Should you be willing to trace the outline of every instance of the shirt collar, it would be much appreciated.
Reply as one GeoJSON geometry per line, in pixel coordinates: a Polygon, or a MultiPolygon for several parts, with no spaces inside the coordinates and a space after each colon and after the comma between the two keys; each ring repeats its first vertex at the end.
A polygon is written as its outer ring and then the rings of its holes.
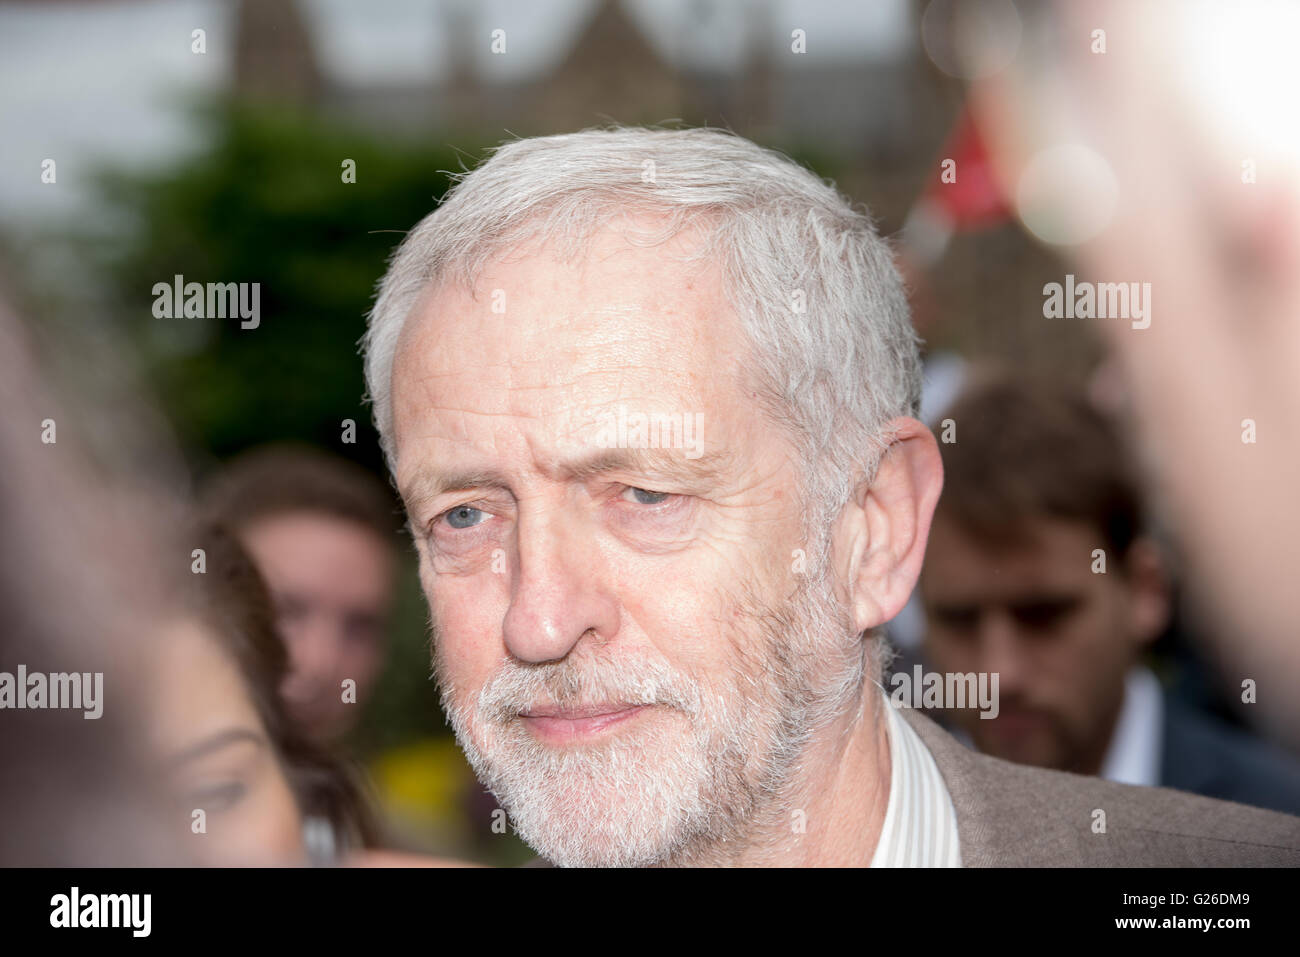
{"type": "Polygon", "coordinates": [[[1162,712],[1163,698],[1158,679],[1149,669],[1137,665],[1126,674],[1123,702],[1099,775],[1104,779],[1121,783],[1146,786],[1158,786],[1163,727],[1162,712]]]}
{"type": "Polygon", "coordinates": [[[931,753],[908,723],[898,714],[888,697],[882,696],[881,705],[886,715],[891,764],[889,795],[884,823],[870,867],[961,867],[956,812],[945,783],[931,753]]]}

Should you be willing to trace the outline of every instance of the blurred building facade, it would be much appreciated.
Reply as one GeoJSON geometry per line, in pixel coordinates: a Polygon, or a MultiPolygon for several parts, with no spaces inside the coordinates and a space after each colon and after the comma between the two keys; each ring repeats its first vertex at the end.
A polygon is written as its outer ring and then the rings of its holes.
{"type": "MultiPolygon", "coordinates": [[[[445,139],[470,146],[512,137],[567,132],[610,122],[721,126],[814,163],[854,199],[867,203],[885,235],[896,233],[929,177],[937,176],[941,148],[962,106],[962,85],[936,68],[919,42],[924,0],[898,0],[899,17],[883,20],[879,39],[845,55],[818,53],[824,37],[814,32],[804,37],[809,53],[796,52],[800,21],[783,16],[773,0],[755,0],[740,7],[711,0],[683,0],[675,30],[654,33],[626,0],[590,0],[559,45],[522,75],[489,69],[494,43],[504,42],[507,57],[527,41],[492,21],[486,7],[458,0],[428,5],[427,13],[445,44],[432,79],[359,82],[330,71],[320,51],[338,25],[309,0],[240,0],[235,89],[248,96],[293,103],[383,136],[445,139]]],[[[939,317],[924,330],[925,337],[975,356],[990,355],[1012,363],[1030,363],[1081,379],[1099,354],[1086,328],[1041,322],[1041,283],[990,282],[995,275],[1058,277],[1064,271],[1053,254],[1030,241],[1013,222],[975,237],[958,236],[926,281],[927,311],[939,317]]]]}

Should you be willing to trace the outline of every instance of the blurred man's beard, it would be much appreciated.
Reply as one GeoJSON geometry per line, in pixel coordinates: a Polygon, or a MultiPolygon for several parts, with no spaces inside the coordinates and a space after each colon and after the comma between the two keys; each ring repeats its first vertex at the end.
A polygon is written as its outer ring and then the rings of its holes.
{"type": "Polygon", "coordinates": [[[725,635],[699,635],[694,640],[712,642],[724,637],[731,652],[717,687],[675,669],[666,660],[625,657],[616,639],[611,648],[597,647],[590,635],[564,660],[538,665],[506,664],[487,682],[475,700],[459,701],[435,646],[435,664],[444,706],[462,749],[484,785],[496,795],[523,839],[548,860],[561,866],[622,866],[722,862],[747,848],[746,835],[757,822],[790,827],[788,783],[809,740],[817,730],[858,700],[863,680],[864,648],[825,578],[806,581],[796,595],[775,605],[763,604],[746,584],[737,595],[725,594],[719,621],[740,623],[725,635]],[[654,705],[597,744],[554,747],[539,742],[519,714],[542,705],[575,707],[600,703],[654,705]]]}
{"type": "Polygon", "coordinates": [[[1001,710],[997,718],[989,720],[980,719],[975,711],[963,716],[968,732],[981,752],[1015,763],[1058,770],[1075,771],[1076,758],[1084,753],[1085,745],[1058,713],[1037,705],[1031,705],[1016,697],[1010,701],[1004,698],[1000,703],[1001,710]],[[1031,715],[1035,723],[1033,727],[1013,735],[1004,730],[1008,717],[1013,718],[1022,714],[1031,715]]]}

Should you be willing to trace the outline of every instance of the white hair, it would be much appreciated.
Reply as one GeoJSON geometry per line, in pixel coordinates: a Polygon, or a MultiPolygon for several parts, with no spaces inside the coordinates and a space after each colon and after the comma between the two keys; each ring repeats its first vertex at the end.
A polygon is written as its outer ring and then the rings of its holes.
{"type": "Polygon", "coordinates": [[[823,564],[830,544],[826,526],[851,495],[857,470],[870,479],[890,439],[883,433],[890,419],[917,414],[920,390],[920,360],[902,283],[887,244],[878,236],[866,211],[858,211],[834,187],[785,156],[719,129],[665,130],[615,127],[507,142],[474,170],[460,175],[445,200],[410,232],[393,256],[369,318],[364,343],[367,384],[384,453],[393,465],[392,372],[402,330],[419,297],[430,287],[457,280],[469,289],[488,262],[515,246],[537,238],[568,257],[576,254],[599,225],[632,209],[662,216],[665,225],[653,242],[661,242],[692,226],[704,226],[708,254],[722,266],[725,292],[747,336],[756,370],[756,387],[771,418],[788,431],[805,466],[803,495],[812,563],[823,564]]]}

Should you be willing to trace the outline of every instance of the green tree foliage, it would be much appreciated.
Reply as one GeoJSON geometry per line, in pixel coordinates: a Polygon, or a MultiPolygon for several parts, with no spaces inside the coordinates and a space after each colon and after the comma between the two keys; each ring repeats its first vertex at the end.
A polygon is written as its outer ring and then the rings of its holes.
{"type": "Polygon", "coordinates": [[[474,159],[451,147],[394,142],[298,113],[225,104],[207,109],[210,141],[191,159],[163,172],[105,175],[103,182],[110,199],[125,215],[125,235],[109,256],[109,273],[126,331],[143,351],[149,376],[190,451],[222,458],[262,441],[298,439],[316,443],[378,469],[382,466],[370,420],[357,344],[388,256],[403,234],[434,207],[451,185],[445,170],[460,170],[474,159]],[[234,319],[154,318],[152,287],[179,274],[189,282],[260,282],[260,326],[246,330],[234,319]],[[358,425],[356,445],[340,444],[341,422],[351,417],[358,425]],[[356,161],[356,183],[343,182],[343,162],[356,161]]]}

